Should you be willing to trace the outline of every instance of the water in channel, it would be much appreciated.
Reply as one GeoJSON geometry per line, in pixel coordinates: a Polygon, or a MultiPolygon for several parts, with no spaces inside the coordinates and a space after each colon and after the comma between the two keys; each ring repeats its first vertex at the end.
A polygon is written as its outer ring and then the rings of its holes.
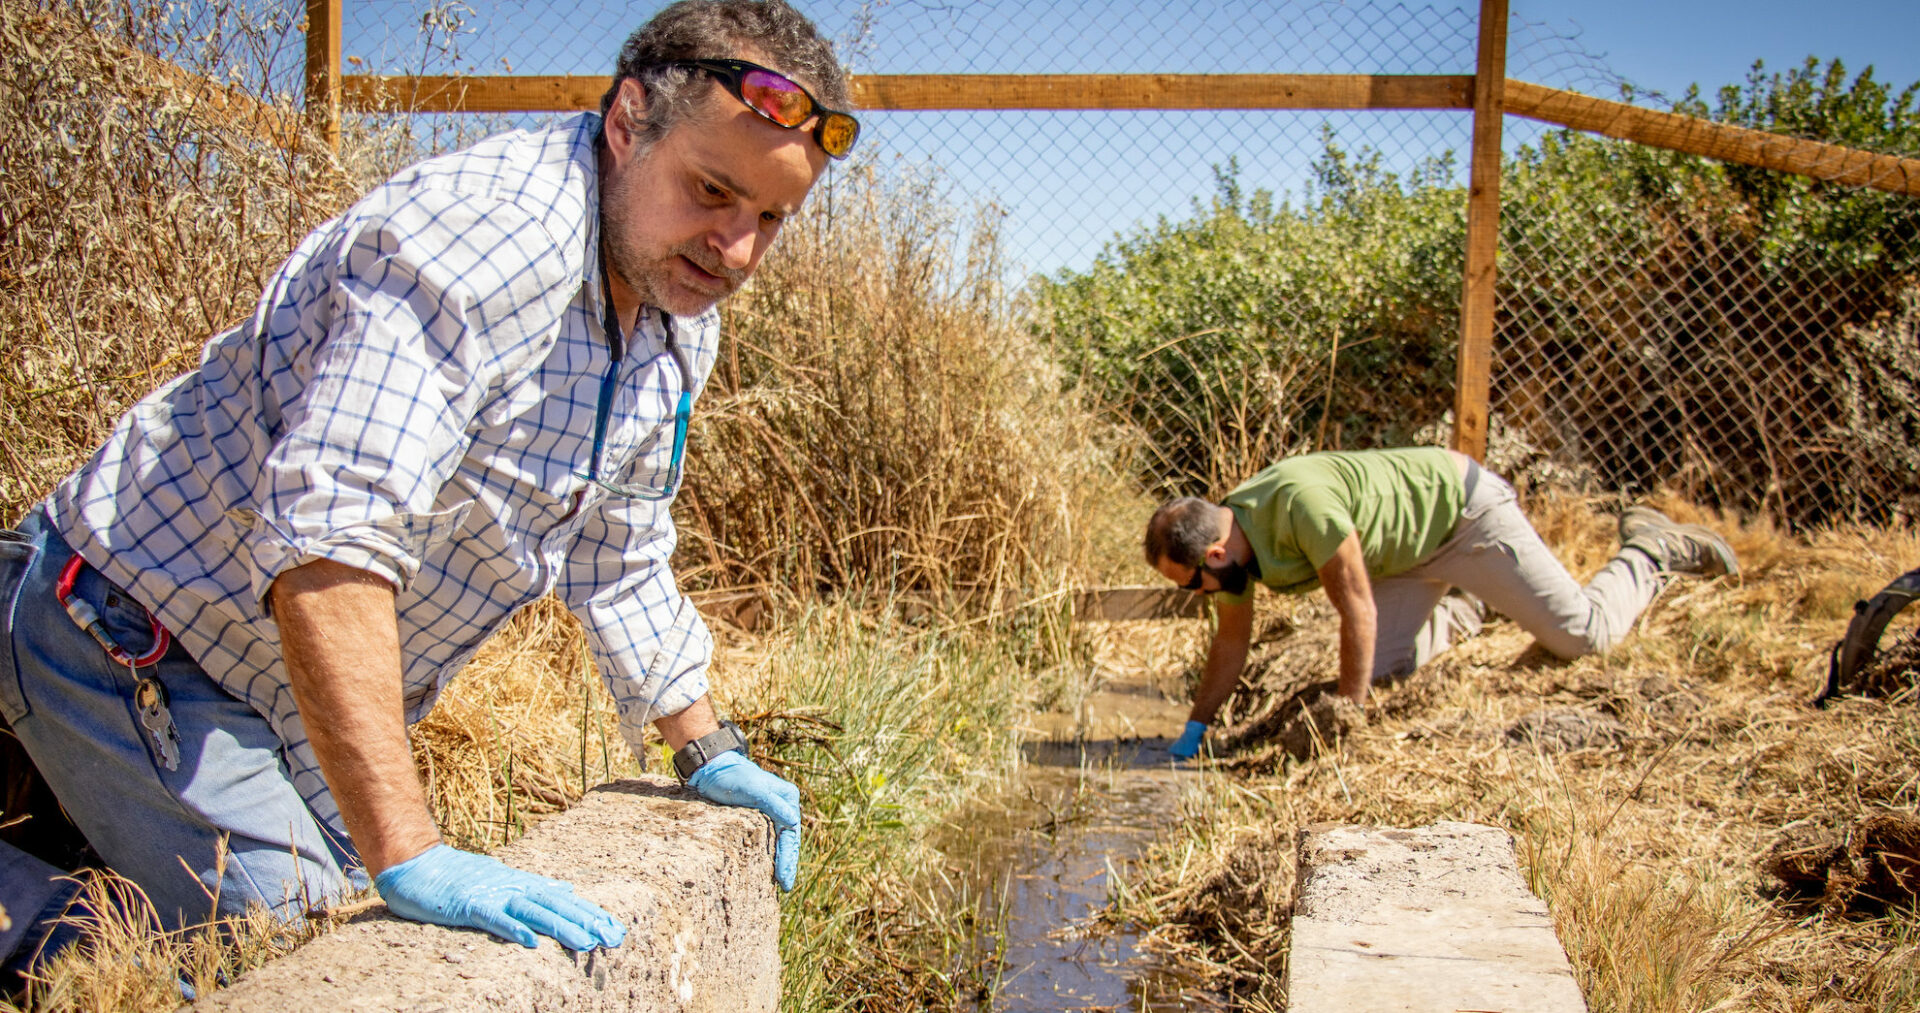
{"type": "Polygon", "coordinates": [[[1184,724],[1186,707],[1143,679],[1112,684],[1090,696],[1078,713],[1036,716],[1023,771],[1001,798],[965,813],[947,832],[940,845],[981,907],[979,924],[999,927],[1005,935],[983,939],[984,948],[1000,955],[1002,971],[993,999],[978,1006],[980,1013],[1083,1011],[1215,1011],[1225,1004],[1188,977],[1138,951],[1137,933],[1091,923],[1089,915],[1106,904],[1113,877],[1179,818],[1181,795],[1195,787],[1199,771],[1173,762],[1167,749],[1184,724]]]}

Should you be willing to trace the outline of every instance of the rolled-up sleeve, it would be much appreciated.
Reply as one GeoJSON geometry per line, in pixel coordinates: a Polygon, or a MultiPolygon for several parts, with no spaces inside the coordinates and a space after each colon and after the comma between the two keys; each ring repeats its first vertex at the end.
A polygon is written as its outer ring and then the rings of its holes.
{"type": "Polygon", "coordinates": [[[292,387],[253,497],[258,510],[229,512],[259,603],[278,574],[309,561],[328,559],[378,574],[403,590],[417,573],[427,548],[457,531],[468,504],[443,502],[443,492],[467,450],[467,429],[490,391],[543,354],[577,285],[567,283],[568,265],[552,238],[536,219],[508,202],[445,190],[422,189],[388,208],[357,209],[339,222],[333,257],[310,273],[304,284],[328,286],[325,332],[268,379],[292,387]]]}
{"type": "Polygon", "coordinates": [[[668,503],[616,498],[604,501],[589,515],[567,561],[557,592],[585,627],[589,647],[616,705],[621,735],[637,753],[644,749],[648,724],[659,717],[679,713],[708,693],[707,668],[713,653],[712,636],[692,603],[680,591],[668,562],[677,541],[668,503]]]}

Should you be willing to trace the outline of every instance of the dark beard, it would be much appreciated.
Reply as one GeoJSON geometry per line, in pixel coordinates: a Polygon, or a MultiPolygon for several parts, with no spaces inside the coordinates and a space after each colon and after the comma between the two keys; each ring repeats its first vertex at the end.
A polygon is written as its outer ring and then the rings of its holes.
{"type": "Polygon", "coordinates": [[[1221,593],[1237,596],[1245,593],[1252,573],[1247,565],[1236,561],[1222,566],[1206,566],[1206,571],[1212,575],[1218,583],[1221,593]]]}

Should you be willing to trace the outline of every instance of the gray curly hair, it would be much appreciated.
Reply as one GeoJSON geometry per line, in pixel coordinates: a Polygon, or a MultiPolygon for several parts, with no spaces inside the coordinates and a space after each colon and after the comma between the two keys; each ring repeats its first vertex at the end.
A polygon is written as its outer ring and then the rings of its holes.
{"type": "Polygon", "coordinates": [[[601,100],[601,115],[607,117],[624,80],[636,79],[647,93],[646,115],[623,103],[618,112],[626,126],[635,132],[643,151],[689,117],[707,91],[693,86],[697,71],[660,64],[696,59],[744,58],[743,49],[808,89],[821,103],[840,110],[850,107],[848,81],[829,44],[806,17],[782,0],[682,0],[667,7],[627,38],[619,55],[612,84],[601,100]]]}

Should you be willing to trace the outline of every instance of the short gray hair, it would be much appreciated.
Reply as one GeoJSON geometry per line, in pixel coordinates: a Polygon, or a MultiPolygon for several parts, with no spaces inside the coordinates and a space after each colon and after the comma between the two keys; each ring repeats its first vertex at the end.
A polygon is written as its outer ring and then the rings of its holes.
{"type": "Polygon", "coordinates": [[[612,84],[601,100],[602,118],[614,114],[612,107],[624,80],[637,80],[647,94],[647,112],[644,120],[624,104],[618,113],[637,135],[643,152],[679,123],[689,118],[706,91],[691,85],[699,72],[661,64],[698,59],[739,59],[748,48],[776,70],[796,80],[825,105],[842,110],[849,108],[849,83],[828,42],[820,37],[813,23],[783,0],[680,0],[661,11],[626,40],[619,55],[612,84]]]}
{"type": "Polygon", "coordinates": [[[1178,565],[1197,568],[1203,563],[1207,549],[1220,538],[1216,505],[1195,497],[1180,497],[1168,501],[1155,511],[1148,523],[1143,543],[1146,562],[1156,567],[1162,558],[1178,565]]]}

